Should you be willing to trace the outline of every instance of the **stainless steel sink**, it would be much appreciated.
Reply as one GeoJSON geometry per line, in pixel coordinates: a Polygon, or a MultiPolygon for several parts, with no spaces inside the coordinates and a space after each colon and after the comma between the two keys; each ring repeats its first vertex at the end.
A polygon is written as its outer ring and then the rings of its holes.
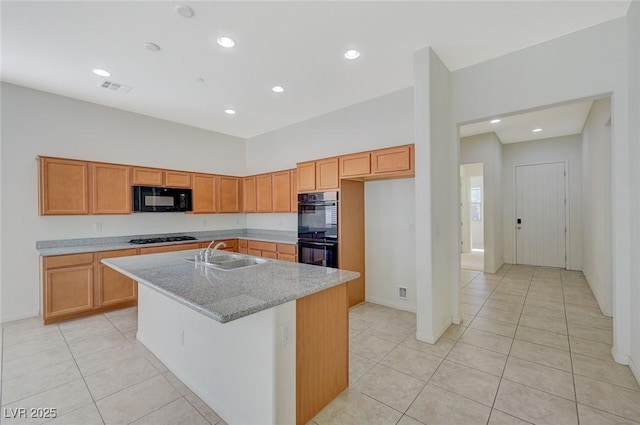
{"type": "Polygon", "coordinates": [[[227,261],[240,259],[245,258],[239,255],[228,254],[224,254],[222,255],[216,255],[212,257],[209,259],[209,263],[216,264],[227,261]]]}
{"type": "Polygon", "coordinates": [[[248,267],[263,264],[269,261],[265,259],[259,258],[243,258],[239,259],[227,261],[223,261],[213,265],[214,267],[226,270],[230,270],[248,267]]]}

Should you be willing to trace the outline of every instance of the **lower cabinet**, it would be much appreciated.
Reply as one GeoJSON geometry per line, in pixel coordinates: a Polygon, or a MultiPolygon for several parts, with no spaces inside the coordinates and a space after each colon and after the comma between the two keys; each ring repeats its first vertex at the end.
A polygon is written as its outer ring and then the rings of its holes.
{"type": "MultiPolygon", "coordinates": [[[[222,251],[234,252],[238,252],[238,240],[236,239],[223,239],[219,240],[216,240],[213,246],[212,245],[212,249],[217,243],[223,242],[227,245],[224,247],[218,249],[222,251]]],[[[198,247],[202,249],[206,248],[210,245],[211,241],[207,242],[200,242],[198,247]]]]}
{"type": "Polygon", "coordinates": [[[200,244],[196,242],[194,243],[179,244],[160,246],[148,247],[144,248],[140,248],[140,253],[141,255],[157,253],[161,253],[177,251],[184,250],[198,249],[200,244]]]}
{"type": "Polygon", "coordinates": [[[239,252],[261,257],[286,261],[297,262],[297,245],[251,240],[241,240],[239,242],[239,252]]]}
{"type": "Polygon", "coordinates": [[[99,275],[97,281],[97,306],[100,307],[115,305],[125,302],[135,302],[137,299],[137,282],[110,268],[101,263],[102,259],[136,255],[136,249],[127,249],[125,250],[109,251],[96,253],[97,261],[97,266],[99,275]]]}

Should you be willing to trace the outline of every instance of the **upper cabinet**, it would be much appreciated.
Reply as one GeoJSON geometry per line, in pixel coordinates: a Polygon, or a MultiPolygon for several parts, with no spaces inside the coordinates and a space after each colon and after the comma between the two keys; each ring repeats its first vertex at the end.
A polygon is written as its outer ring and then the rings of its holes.
{"type": "Polygon", "coordinates": [[[173,188],[192,188],[191,173],[187,172],[168,170],[164,171],[165,180],[165,186],[173,188]]]}
{"type": "Polygon", "coordinates": [[[39,164],[40,177],[39,182],[40,186],[39,201],[40,215],[74,215],[90,213],[89,198],[89,162],[79,161],[55,158],[39,157],[39,164]]]}
{"type": "Polygon", "coordinates": [[[272,174],[264,174],[256,176],[256,200],[257,212],[273,212],[273,202],[272,198],[273,194],[272,181],[272,174]]]}
{"type": "Polygon", "coordinates": [[[291,202],[290,207],[291,207],[290,211],[296,213],[297,213],[298,209],[298,196],[297,198],[298,190],[298,184],[297,169],[292,169],[294,170],[290,170],[290,174],[291,202]]]}
{"type": "Polygon", "coordinates": [[[290,171],[277,172],[272,174],[272,184],[273,206],[273,212],[291,212],[291,180],[290,171]]]}
{"type": "Polygon", "coordinates": [[[309,192],[325,190],[338,190],[339,188],[338,158],[328,158],[320,160],[302,163],[298,164],[297,170],[298,180],[297,192],[309,192]]]}
{"type": "Polygon", "coordinates": [[[127,214],[131,212],[131,195],[130,172],[130,167],[121,165],[98,163],[92,163],[91,166],[91,201],[91,212],[94,214],[127,214]]]}
{"type": "Polygon", "coordinates": [[[160,169],[149,168],[139,167],[132,167],[132,185],[141,186],[164,186],[164,171],[160,169]]]}
{"type": "Polygon", "coordinates": [[[241,207],[240,202],[240,194],[241,190],[240,185],[241,179],[236,177],[224,176],[218,176],[218,197],[219,205],[217,211],[221,213],[235,213],[240,212],[241,207]]]}
{"type": "Polygon", "coordinates": [[[372,172],[375,174],[399,172],[406,172],[413,171],[413,146],[409,145],[373,151],[371,154],[372,172]]]}
{"type": "Polygon", "coordinates": [[[343,178],[346,177],[354,177],[367,175],[371,173],[371,152],[363,152],[365,153],[360,153],[342,156],[339,159],[340,176],[343,178]]]}
{"type": "Polygon", "coordinates": [[[243,212],[249,213],[253,213],[257,212],[256,199],[256,176],[250,176],[243,179],[243,206],[244,204],[243,212]]]}
{"type": "Polygon", "coordinates": [[[192,213],[216,213],[216,176],[208,174],[192,174],[192,190],[193,188],[192,197],[192,213]]]}

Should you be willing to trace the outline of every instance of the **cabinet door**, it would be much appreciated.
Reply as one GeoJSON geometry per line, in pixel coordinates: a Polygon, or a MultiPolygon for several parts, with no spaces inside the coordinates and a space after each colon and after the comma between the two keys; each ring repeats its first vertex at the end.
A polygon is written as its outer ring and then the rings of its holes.
{"type": "Polygon", "coordinates": [[[289,170],[285,171],[279,172],[272,174],[273,192],[273,212],[290,212],[291,208],[291,178],[289,170]]]}
{"type": "Polygon", "coordinates": [[[261,250],[249,248],[247,251],[249,255],[257,256],[261,257],[262,256],[262,252],[261,250]]]}
{"type": "Polygon", "coordinates": [[[216,183],[215,185],[216,176],[205,174],[192,174],[192,181],[193,186],[192,191],[192,200],[193,208],[192,213],[212,213],[216,212],[216,197],[215,191],[216,183]]]}
{"type": "Polygon", "coordinates": [[[93,307],[93,280],[94,268],[92,264],[88,265],[45,270],[44,285],[45,309],[45,320],[49,318],[91,310],[93,307]]]}
{"type": "Polygon", "coordinates": [[[143,186],[164,186],[164,174],[163,170],[150,168],[138,167],[132,167],[132,185],[143,186]]]}
{"type": "Polygon", "coordinates": [[[290,203],[291,208],[291,212],[297,213],[298,209],[298,197],[297,199],[298,191],[298,187],[297,170],[295,169],[290,171],[291,183],[291,205],[290,203]]]}
{"type": "Polygon", "coordinates": [[[256,200],[257,212],[273,212],[272,197],[272,174],[265,174],[263,175],[256,176],[256,200]]]}
{"type": "Polygon", "coordinates": [[[164,172],[165,174],[165,186],[175,188],[192,188],[191,179],[191,173],[185,172],[168,170],[164,172]]]}
{"type": "Polygon", "coordinates": [[[382,173],[406,171],[410,171],[414,168],[412,166],[411,149],[409,145],[379,150],[372,152],[372,172],[376,174],[382,173]]]}
{"type": "Polygon", "coordinates": [[[371,155],[368,151],[364,153],[361,153],[343,156],[339,158],[340,172],[340,176],[342,177],[363,176],[371,173],[371,155]]]}
{"type": "Polygon", "coordinates": [[[90,165],[92,170],[91,176],[92,184],[92,205],[91,212],[94,214],[131,214],[131,200],[130,167],[121,165],[96,163],[90,165]]]}
{"type": "Polygon", "coordinates": [[[244,212],[250,213],[257,212],[256,201],[256,179],[255,175],[250,177],[245,177],[243,180],[243,194],[244,212]]]}
{"type": "Polygon", "coordinates": [[[40,179],[39,196],[40,215],[72,215],[89,214],[89,166],[87,162],[44,157],[40,157],[39,162],[40,179]]]}
{"type": "Polygon", "coordinates": [[[272,259],[276,259],[278,258],[278,254],[276,252],[268,251],[262,251],[262,257],[272,259]]]}
{"type": "Polygon", "coordinates": [[[338,162],[338,158],[330,158],[327,159],[316,161],[316,190],[335,189],[339,189],[338,162]]]}
{"type": "Polygon", "coordinates": [[[278,253],[277,255],[277,259],[282,261],[297,262],[296,257],[295,255],[290,254],[278,253]]]}
{"type": "Polygon", "coordinates": [[[98,300],[98,306],[101,307],[136,300],[137,298],[137,283],[133,280],[103,264],[101,264],[101,260],[107,258],[112,258],[136,255],[136,249],[121,250],[102,252],[97,254],[98,268],[98,280],[97,284],[98,300]]]}
{"type": "Polygon", "coordinates": [[[218,176],[218,193],[219,205],[218,212],[223,213],[236,213],[240,211],[239,198],[239,178],[226,176],[218,176]]]}
{"type": "Polygon", "coordinates": [[[298,187],[298,191],[302,193],[316,190],[316,161],[301,163],[297,165],[298,187]]]}

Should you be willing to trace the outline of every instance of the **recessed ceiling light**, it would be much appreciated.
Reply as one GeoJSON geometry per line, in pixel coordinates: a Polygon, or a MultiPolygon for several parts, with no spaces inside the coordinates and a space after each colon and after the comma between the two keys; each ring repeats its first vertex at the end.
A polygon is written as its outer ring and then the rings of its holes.
{"type": "Polygon", "coordinates": [[[142,44],[146,49],[153,52],[157,52],[161,50],[160,46],[154,43],[146,42],[142,44]]]}
{"type": "Polygon", "coordinates": [[[280,93],[284,92],[285,89],[281,86],[274,86],[273,88],[272,86],[272,91],[276,93],[280,93]]]}
{"type": "Polygon", "coordinates": [[[235,115],[236,113],[236,111],[232,109],[226,109],[224,112],[229,115],[235,115]]]}
{"type": "Polygon", "coordinates": [[[360,52],[358,50],[352,49],[345,52],[344,57],[347,59],[352,60],[356,59],[360,56],[360,52]]]}
{"type": "Polygon", "coordinates": [[[222,37],[218,37],[217,42],[220,46],[227,48],[230,48],[235,46],[235,42],[232,38],[224,36],[220,36],[222,37]]]}
{"type": "Polygon", "coordinates": [[[501,119],[494,119],[490,121],[491,124],[495,124],[501,122],[501,119]]]}
{"type": "Polygon", "coordinates": [[[111,73],[105,70],[101,69],[92,69],[93,73],[99,76],[104,77],[110,77],[111,75],[111,73]]]}
{"type": "Polygon", "coordinates": [[[181,16],[186,18],[190,18],[194,16],[194,12],[193,9],[186,5],[179,5],[175,7],[175,11],[181,16]]]}
{"type": "Polygon", "coordinates": [[[535,133],[539,132],[541,132],[544,130],[541,128],[536,128],[531,131],[535,133]]]}

